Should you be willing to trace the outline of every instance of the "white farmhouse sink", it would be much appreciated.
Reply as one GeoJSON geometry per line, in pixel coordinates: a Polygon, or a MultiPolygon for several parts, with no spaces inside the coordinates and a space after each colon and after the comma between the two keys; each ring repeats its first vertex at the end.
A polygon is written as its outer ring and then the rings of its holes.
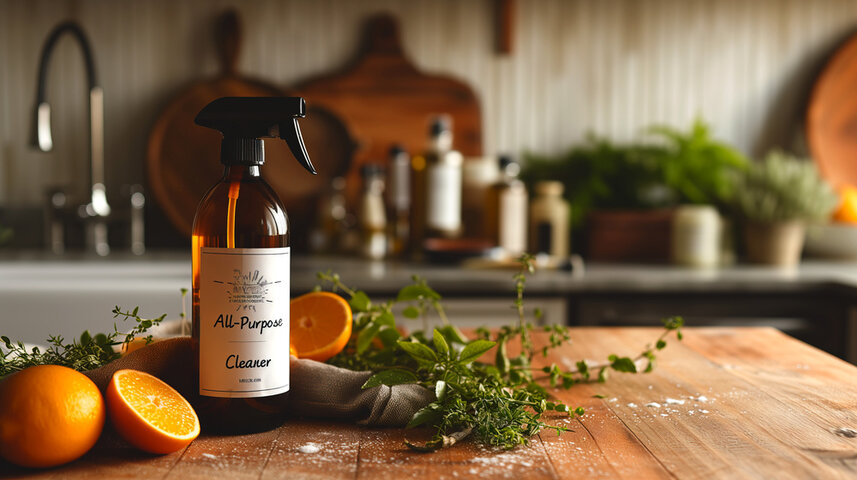
{"type": "Polygon", "coordinates": [[[114,319],[111,311],[116,304],[128,311],[139,305],[139,315],[150,318],[166,313],[168,319],[177,319],[182,310],[181,288],[190,288],[191,267],[189,258],[176,256],[172,258],[81,260],[24,260],[0,261],[0,335],[30,343],[43,344],[48,335],[61,335],[68,339],[76,337],[85,329],[92,333],[113,331],[114,321],[120,331],[128,331],[133,322],[114,319]]]}

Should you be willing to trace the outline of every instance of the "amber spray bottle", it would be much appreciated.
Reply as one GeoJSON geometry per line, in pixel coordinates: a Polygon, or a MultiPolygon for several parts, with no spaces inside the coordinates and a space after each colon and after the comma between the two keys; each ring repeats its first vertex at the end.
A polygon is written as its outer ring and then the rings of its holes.
{"type": "Polygon", "coordinates": [[[290,233],[286,211],[273,189],[260,177],[260,168],[265,161],[263,137],[278,137],[286,140],[295,158],[311,173],[316,173],[306,152],[297,119],[305,116],[305,101],[300,97],[242,98],[225,97],[211,102],[195,117],[196,124],[220,131],[223,135],[220,160],[225,166],[221,180],[209,190],[199,205],[195,216],[192,239],[193,342],[197,363],[198,398],[193,401],[205,431],[223,433],[245,433],[275,428],[283,422],[289,388],[290,233]]]}

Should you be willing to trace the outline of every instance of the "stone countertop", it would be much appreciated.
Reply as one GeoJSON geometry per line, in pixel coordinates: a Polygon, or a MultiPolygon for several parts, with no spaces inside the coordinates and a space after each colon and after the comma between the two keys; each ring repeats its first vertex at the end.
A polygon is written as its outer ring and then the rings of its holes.
{"type": "MultiPolygon", "coordinates": [[[[527,279],[527,291],[529,295],[558,296],[579,293],[652,293],[781,292],[840,289],[857,292],[857,262],[808,260],[795,268],[787,269],[748,265],[740,265],[711,269],[695,269],[666,265],[616,264],[588,264],[584,271],[539,270],[527,279]]],[[[0,257],[0,291],[40,289],[54,283],[73,289],[85,284],[87,288],[119,289],[131,284],[142,291],[155,290],[162,286],[174,289],[176,285],[190,286],[190,255],[177,253],[155,253],[139,257],[118,255],[106,258],[79,256],[58,257],[37,253],[7,254],[0,257]]],[[[505,296],[514,291],[514,269],[471,269],[450,265],[419,264],[396,261],[369,261],[352,257],[295,256],[292,266],[292,287],[295,292],[307,291],[317,284],[316,272],[329,270],[338,273],[345,283],[375,295],[391,295],[411,282],[411,275],[419,275],[443,295],[460,297],[475,296],[505,296]]]]}
{"type": "MultiPolygon", "coordinates": [[[[0,333],[26,342],[39,342],[52,333],[75,339],[83,330],[100,331],[112,330],[115,320],[110,312],[116,304],[128,309],[139,305],[144,315],[168,314],[168,318],[175,318],[188,304],[181,298],[180,289],[190,289],[191,269],[190,255],[183,253],[148,254],[142,257],[116,255],[106,258],[75,256],[54,257],[43,253],[6,253],[0,255],[0,333]]],[[[697,270],[665,265],[587,265],[584,272],[540,270],[527,279],[526,294],[528,298],[576,299],[583,295],[596,296],[607,302],[624,295],[663,295],[693,298],[712,294],[801,296],[834,293],[857,299],[857,263],[808,261],[793,270],[741,265],[718,269],[697,270]]],[[[395,261],[374,262],[348,257],[312,257],[296,255],[293,260],[291,280],[293,296],[310,290],[317,284],[316,271],[336,271],[345,283],[365,291],[373,298],[391,298],[417,274],[446,298],[478,299],[509,298],[514,294],[514,270],[474,270],[448,265],[415,264],[395,261]]]]}
{"type": "MultiPolygon", "coordinates": [[[[577,293],[669,293],[692,292],[706,293],[744,291],[785,292],[836,288],[857,291],[857,263],[808,261],[795,268],[784,269],[761,266],[739,265],[713,269],[696,269],[665,265],[614,264],[587,264],[584,272],[572,272],[556,270],[539,270],[528,277],[526,288],[529,295],[558,296],[577,293]]],[[[329,269],[338,273],[345,283],[375,294],[391,293],[409,283],[412,275],[419,275],[442,294],[454,296],[505,296],[514,291],[514,269],[477,270],[445,265],[414,264],[399,262],[372,262],[343,258],[313,258],[298,260],[293,264],[293,285],[298,289],[315,285],[314,272],[329,269]]]]}

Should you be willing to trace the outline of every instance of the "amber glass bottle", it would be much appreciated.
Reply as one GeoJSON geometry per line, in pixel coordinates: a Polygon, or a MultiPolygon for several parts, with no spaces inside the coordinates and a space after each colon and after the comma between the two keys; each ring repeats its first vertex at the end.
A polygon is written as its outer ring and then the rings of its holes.
{"type": "Polygon", "coordinates": [[[223,177],[204,197],[197,209],[192,236],[193,345],[196,362],[196,395],[192,400],[205,431],[232,434],[255,432],[276,428],[284,419],[289,388],[290,233],[286,212],[276,194],[260,175],[260,168],[265,162],[264,145],[260,137],[282,137],[287,141],[293,154],[310,172],[315,173],[304,147],[296,118],[304,115],[305,105],[301,98],[221,98],[206,106],[195,119],[197,124],[222,131],[221,161],[225,166],[223,177]]]}
{"type": "MultiPolygon", "coordinates": [[[[200,312],[199,296],[201,251],[204,247],[225,248],[280,248],[289,246],[288,222],[286,212],[273,190],[260,176],[260,166],[226,166],[222,180],[208,192],[199,206],[194,223],[192,241],[193,336],[196,353],[195,357],[199,362],[200,312]],[[229,227],[230,191],[237,191],[238,197],[234,203],[234,226],[229,227]]],[[[278,395],[253,398],[222,398],[200,394],[197,404],[197,411],[206,430],[227,433],[237,433],[259,431],[275,428],[282,423],[288,396],[286,392],[278,395]]]]}

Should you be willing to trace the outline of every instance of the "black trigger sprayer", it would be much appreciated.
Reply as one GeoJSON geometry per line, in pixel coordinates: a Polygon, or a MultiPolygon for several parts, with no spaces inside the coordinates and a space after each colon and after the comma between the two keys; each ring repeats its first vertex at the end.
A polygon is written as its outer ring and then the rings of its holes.
{"type": "MultiPolygon", "coordinates": [[[[309,158],[300,130],[298,119],[306,116],[306,101],[300,97],[223,97],[210,103],[199,112],[195,119],[196,124],[220,131],[223,135],[220,159],[225,166],[236,166],[257,167],[264,164],[265,158],[263,137],[273,137],[285,140],[296,160],[313,175],[317,173],[309,158]]],[[[234,214],[240,190],[241,181],[232,178],[228,191],[229,203],[227,218],[227,248],[234,248],[234,214]]]]}

